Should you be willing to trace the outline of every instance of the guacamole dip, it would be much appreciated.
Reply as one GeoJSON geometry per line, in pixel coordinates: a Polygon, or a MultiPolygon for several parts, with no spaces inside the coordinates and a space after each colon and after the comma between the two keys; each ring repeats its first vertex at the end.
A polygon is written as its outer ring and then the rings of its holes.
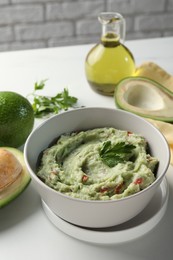
{"type": "Polygon", "coordinates": [[[100,128],[61,135],[56,143],[44,151],[39,161],[39,165],[37,173],[38,177],[50,187],[69,196],[86,200],[108,200],[119,199],[136,193],[144,189],[154,182],[155,178],[155,174],[154,174],[158,160],[150,155],[148,152],[148,146],[145,138],[139,135],[126,131],[119,130],[114,128],[108,128],[100,128]]]}

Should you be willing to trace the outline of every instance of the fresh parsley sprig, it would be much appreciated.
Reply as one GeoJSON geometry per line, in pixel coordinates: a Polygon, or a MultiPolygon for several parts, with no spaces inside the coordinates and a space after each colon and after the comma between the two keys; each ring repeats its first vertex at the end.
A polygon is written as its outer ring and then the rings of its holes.
{"type": "Polygon", "coordinates": [[[42,118],[50,116],[52,114],[58,114],[60,111],[65,110],[65,111],[72,107],[76,104],[78,99],[75,97],[69,95],[69,92],[67,88],[64,88],[64,90],[62,92],[58,93],[54,96],[45,96],[36,94],[37,89],[38,90],[42,90],[45,86],[45,82],[48,80],[41,80],[40,82],[36,82],[34,85],[34,90],[32,94],[34,98],[33,101],[32,105],[34,112],[35,117],[38,118],[42,118]]]}
{"type": "Polygon", "coordinates": [[[132,152],[135,147],[134,145],[125,143],[126,142],[120,142],[114,145],[111,144],[111,141],[108,141],[104,142],[99,154],[101,158],[104,163],[105,164],[112,168],[113,167],[119,163],[121,163],[129,160],[132,156],[133,155],[132,152]]]}
{"type": "Polygon", "coordinates": [[[41,90],[45,87],[45,83],[47,80],[48,79],[43,79],[45,80],[41,80],[40,82],[35,82],[34,87],[34,92],[33,93],[37,90],[41,90]]]}

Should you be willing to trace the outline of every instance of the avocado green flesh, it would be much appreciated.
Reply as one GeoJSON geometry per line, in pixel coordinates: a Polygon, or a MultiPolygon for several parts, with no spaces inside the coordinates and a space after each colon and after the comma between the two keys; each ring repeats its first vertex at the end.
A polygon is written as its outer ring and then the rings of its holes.
{"type": "Polygon", "coordinates": [[[21,174],[19,178],[16,181],[6,188],[4,190],[0,191],[0,208],[1,208],[8,204],[21,194],[29,184],[31,179],[29,174],[27,170],[24,162],[23,153],[20,151],[14,148],[4,147],[0,147],[7,150],[13,154],[19,161],[22,166],[23,169],[21,174]]]}
{"type": "Polygon", "coordinates": [[[173,122],[173,94],[164,87],[158,83],[147,78],[141,77],[130,77],[121,81],[117,86],[115,90],[115,102],[118,107],[124,110],[140,115],[140,116],[167,122],[173,122]]]}

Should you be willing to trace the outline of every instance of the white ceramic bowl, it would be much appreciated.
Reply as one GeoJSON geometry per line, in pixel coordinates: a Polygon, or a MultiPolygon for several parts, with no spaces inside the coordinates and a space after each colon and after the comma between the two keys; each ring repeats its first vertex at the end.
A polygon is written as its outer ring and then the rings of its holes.
{"type": "Polygon", "coordinates": [[[26,164],[31,176],[33,184],[43,200],[52,211],[60,217],[69,222],[80,226],[96,228],[114,226],[129,220],[142,211],[152,198],[161,182],[169,166],[170,154],[168,145],[163,136],[158,130],[145,120],[133,114],[120,110],[105,108],[84,108],[73,110],[54,116],[47,120],[40,126],[31,133],[26,142],[24,149],[24,156],[26,164]],[[37,159],[41,151],[48,147],[52,140],[64,133],[101,127],[112,127],[119,129],[131,131],[137,134],[143,135],[149,143],[151,154],[159,159],[159,165],[156,179],[152,185],[140,192],[125,198],[117,200],[103,201],[91,201],[72,198],[54,190],[42,182],[35,174],[37,159]]]}

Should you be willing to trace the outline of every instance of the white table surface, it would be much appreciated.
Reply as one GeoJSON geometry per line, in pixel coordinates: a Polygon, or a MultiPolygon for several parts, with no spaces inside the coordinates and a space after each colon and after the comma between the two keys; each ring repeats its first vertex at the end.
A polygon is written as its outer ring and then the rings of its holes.
{"type": "MultiPolygon", "coordinates": [[[[171,165],[166,175],[169,183],[170,193],[167,211],[160,223],[151,232],[135,241],[130,241],[125,244],[107,246],[90,244],[74,239],[58,230],[47,218],[43,211],[40,199],[36,192],[32,186],[32,182],[26,190],[14,201],[4,208],[0,209],[0,259],[5,260],[33,260],[37,259],[46,260],[52,260],[59,259],[66,260],[73,259],[78,260],[95,259],[104,260],[106,259],[111,260],[115,259],[122,260],[143,260],[147,259],[168,260],[173,260],[173,248],[172,244],[173,238],[173,168],[171,165]]],[[[0,53],[0,91],[8,90],[17,92],[25,96],[29,93],[33,91],[34,82],[44,79],[48,79],[45,89],[40,92],[43,94],[53,95],[58,92],[62,91],[64,87],[68,87],[70,94],[79,98],[79,105],[92,106],[96,106],[115,107],[113,98],[109,97],[105,97],[93,92],[88,85],[85,78],[84,69],[84,61],[86,56],[92,45],[81,45],[79,46],[34,50],[0,53]]],[[[152,61],[161,66],[170,73],[173,74],[173,38],[164,38],[160,39],[154,39],[130,41],[126,43],[134,55],[137,66],[146,61],[152,61]]],[[[42,121],[36,120],[35,127],[42,121]]]]}

